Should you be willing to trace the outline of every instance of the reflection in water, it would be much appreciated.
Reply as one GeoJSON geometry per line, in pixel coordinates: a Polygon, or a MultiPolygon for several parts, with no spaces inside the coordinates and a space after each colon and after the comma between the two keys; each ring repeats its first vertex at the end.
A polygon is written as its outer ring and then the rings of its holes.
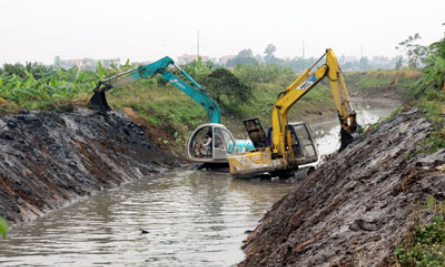
{"type": "MultiPolygon", "coordinates": [[[[357,121],[362,126],[375,123],[380,119],[389,116],[400,105],[396,102],[391,100],[381,99],[367,100],[356,98],[351,101],[355,104],[354,108],[357,114],[357,121]]],[[[315,135],[320,155],[336,152],[340,146],[340,136],[339,138],[340,129],[339,120],[336,118],[332,120],[319,123],[311,124],[310,125],[315,135]]]]}
{"type": "Polygon", "coordinates": [[[230,266],[242,260],[243,254],[240,247],[246,236],[245,231],[254,229],[260,219],[271,205],[292,189],[296,185],[272,181],[233,180],[229,174],[187,171],[161,175],[147,178],[120,188],[101,193],[85,201],[48,215],[33,222],[17,226],[12,229],[6,241],[0,243],[0,263],[24,266],[75,266],[108,265],[149,266],[230,266]],[[141,234],[142,229],[151,232],[147,234],[141,234]]]}

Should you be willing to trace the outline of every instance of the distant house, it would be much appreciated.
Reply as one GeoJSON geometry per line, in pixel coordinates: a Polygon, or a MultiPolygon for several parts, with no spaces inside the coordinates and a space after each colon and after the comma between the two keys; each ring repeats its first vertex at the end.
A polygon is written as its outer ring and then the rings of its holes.
{"type": "MultiPolygon", "coordinates": [[[[198,60],[198,55],[191,55],[185,54],[183,55],[178,57],[178,64],[180,65],[184,65],[194,61],[196,61],[198,60]]],[[[202,62],[205,63],[209,61],[210,60],[208,56],[199,56],[200,57],[201,57],[202,62]]]]}
{"type": "Polygon", "coordinates": [[[57,63],[61,68],[68,69],[72,68],[74,66],[78,66],[80,70],[81,69],[84,69],[88,67],[91,63],[94,60],[90,58],[83,58],[81,59],[68,59],[64,60],[60,59],[57,63]]]}
{"type": "Polygon", "coordinates": [[[227,56],[223,56],[219,58],[218,63],[218,64],[222,65],[226,65],[229,60],[234,58],[237,56],[233,55],[225,55],[227,56]]]}
{"type": "Polygon", "coordinates": [[[59,58],[55,63],[59,65],[61,68],[68,69],[73,68],[71,67],[76,66],[80,69],[87,70],[91,70],[93,71],[97,69],[99,61],[101,62],[103,67],[106,68],[111,68],[111,64],[113,63],[117,66],[120,66],[120,60],[119,58],[115,59],[105,59],[97,60],[90,58],[73,59],[69,59],[63,60],[59,58]]]}

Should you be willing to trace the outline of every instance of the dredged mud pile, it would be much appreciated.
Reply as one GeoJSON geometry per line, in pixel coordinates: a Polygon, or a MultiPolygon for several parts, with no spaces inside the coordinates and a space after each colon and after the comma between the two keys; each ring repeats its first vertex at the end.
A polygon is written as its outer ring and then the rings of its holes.
{"type": "Polygon", "coordinates": [[[387,266],[394,261],[394,249],[413,224],[415,210],[428,196],[433,195],[440,201],[445,200],[445,151],[442,149],[431,155],[419,154],[412,158],[417,145],[428,136],[431,125],[424,118],[420,118],[416,112],[399,115],[390,121],[382,125],[369,135],[361,138],[343,152],[337,155],[311,175],[295,190],[276,203],[263,219],[261,223],[248,238],[243,248],[246,253],[246,259],[238,266],[387,266]]]}
{"type": "Polygon", "coordinates": [[[56,209],[81,196],[86,196],[103,189],[110,188],[125,182],[158,172],[166,168],[178,165],[178,160],[161,151],[148,141],[141,125],[136,124],[122,112],[113,112],[106,116],[99,115],[95,112],[87,110],[79,110],[71,113],[46,113],[30,112],[0,118],[0,216],[4,217],[11,222],[19,222],[32,220],[48,211],[56,209]]]}

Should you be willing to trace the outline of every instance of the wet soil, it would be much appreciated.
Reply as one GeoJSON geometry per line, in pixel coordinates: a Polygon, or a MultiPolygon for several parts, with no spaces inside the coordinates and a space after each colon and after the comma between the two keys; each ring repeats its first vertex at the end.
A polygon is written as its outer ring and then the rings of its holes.
{"type": "Polygon", "coordinates": [[[25,112],[17,115],[0,117],[0,215],[13,223],[29,221],[50,211],[61,207],[80,197],[91,195],[98,191],[116,186],[122,183],[134,180],[179,165],[181,161],[162,151],[149,141],[142,126],[133,122],[128,116],[121,112],[112,112],[106,116],[100,115],[95,112],[81,109],[70,113],[51,113],[25,112]]]}
{"type": "Polygon", "coordinates": [[[433,195],[440,201],[445,200],[445,149],[440,150],[431,155],[421,154],[412,156],[419,143],[427,137],[432,125],[414,111],[397,116],[389,122],[381,125],[373,132],[360,138],[341,153],[335,156],[307,178],[298,188],[276,203],[263,218],[260,225],[250,234],[243,248],[246,254],[245,260],[238,266],[388,266],[394,262],[394,248],[407,233],[414,223],[416,211],[427,197],[433,195]]]}

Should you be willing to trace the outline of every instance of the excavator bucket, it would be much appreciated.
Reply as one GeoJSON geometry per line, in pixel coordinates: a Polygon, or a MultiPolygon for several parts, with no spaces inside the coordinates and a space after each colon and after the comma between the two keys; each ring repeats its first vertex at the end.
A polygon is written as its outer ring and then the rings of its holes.
{"type": "Polygon", "coordinates": [[[358,131],[360,127],[357,123],[356,120],[356,114],[355,112],[351,112],[346,120],[343,120],[341,116],[339,114],[339,119],[341,124],[344,124],[341,128],[340,133],[341,142],[340,147],[338,151],[339,152],[343,151],[344,149],[358,137],[358,131]],[[350,130],[345,130],[348,129],[350,130]]]}
{"type": "Polygon", "coordinates": [[[354,137],[343,128],[341,127],[340,133],[341,141],[340,147],[338,151],[339,152],[343,151],[348,145],[354,141],[354,137]]]}
{"type": "Polygon", "coordinates": [[[98,111],[101,113],[106,113],[107,111],[111,111],[111,109],[107,102],[105,92],[103,91],[96,91],[90,100],[89,105],[90,108],[98,111]]]}

